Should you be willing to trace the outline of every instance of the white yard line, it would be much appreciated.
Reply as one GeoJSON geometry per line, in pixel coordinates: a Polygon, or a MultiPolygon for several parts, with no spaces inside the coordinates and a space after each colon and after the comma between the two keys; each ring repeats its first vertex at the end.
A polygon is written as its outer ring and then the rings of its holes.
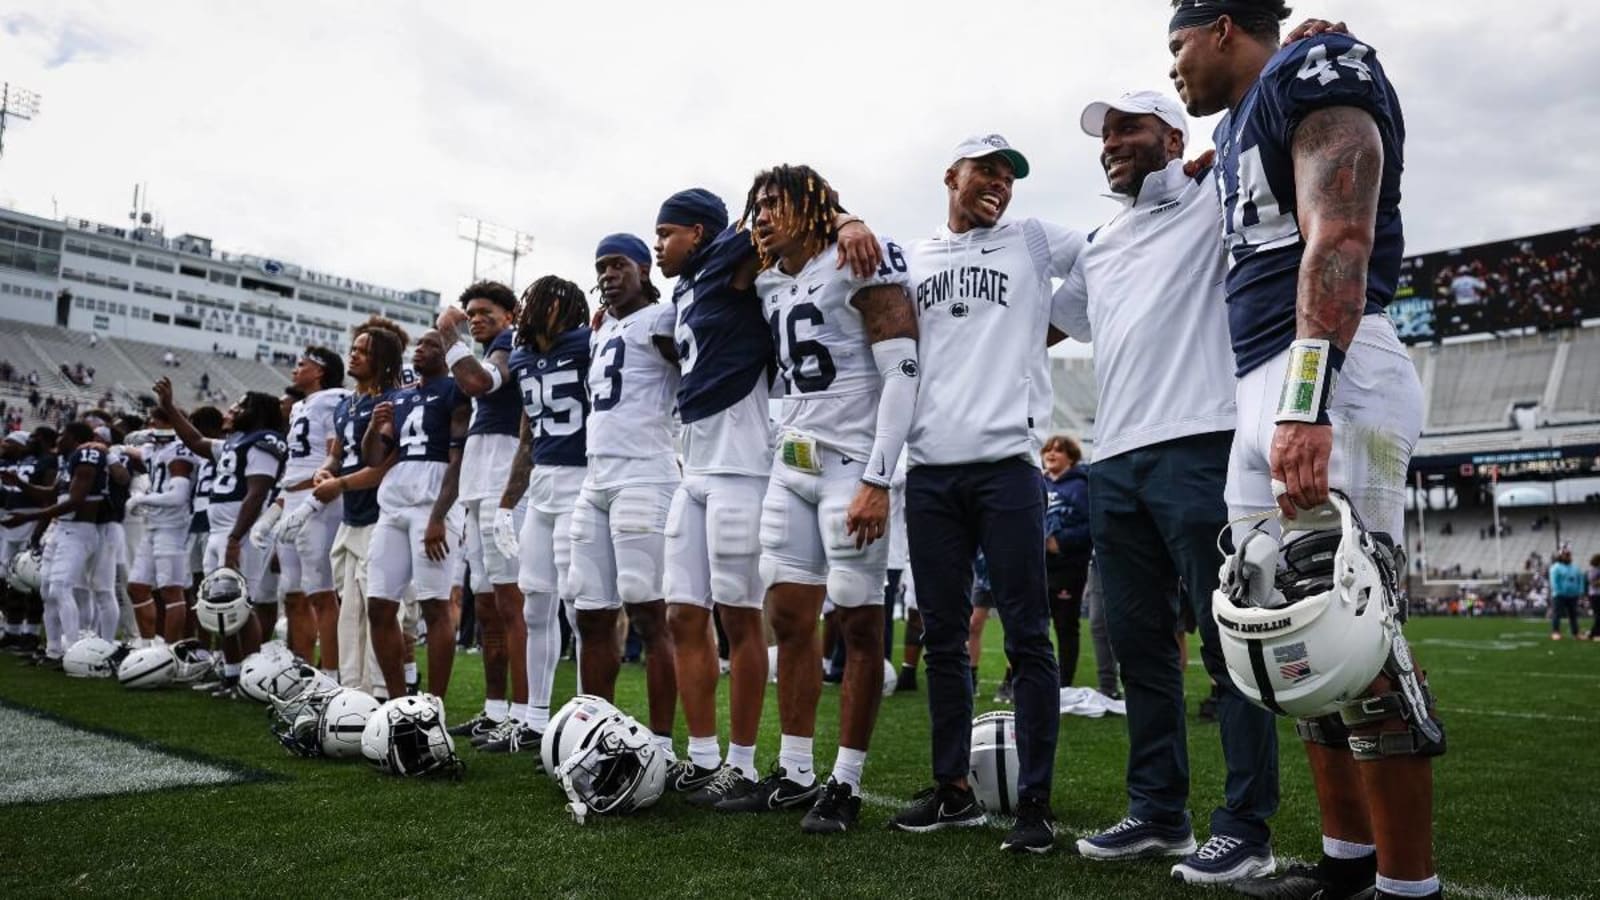
{"type": "Polygon", "coordinates": [[[1530,712],[1478,709],[1451,706],[1439,708],[1442,713],[1476,715],[1504,718],[1589,724],[1600,724],[1600,719],[1589,717],[1558,715],[1530,712]]]}

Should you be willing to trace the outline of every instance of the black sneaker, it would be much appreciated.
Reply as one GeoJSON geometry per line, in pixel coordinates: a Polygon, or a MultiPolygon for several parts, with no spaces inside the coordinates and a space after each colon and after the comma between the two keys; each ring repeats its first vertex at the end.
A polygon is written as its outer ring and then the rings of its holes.
{"type": "Polygon", "coordinates": [[[1196,714],[1199,720],[1209,722],[1216,722],[1220,693],[1220,689],[1214,685],[1210,694],[1201,700],[1196,714]]]}
{"type": "Polygon", "coordinates": [[[903,666],[900,670],[896,685],[896,692],[914,692],[918,689],[917,680],[916,669],[903,666]]]}
{"type": "Polygon", "coordinates": [[[35,667],[46,670],[55,671],[63,671],[63,662],[61,657],[53,657],[46,654],[39,654],[34,657],[32,663],[35,667]]]}
{"type": "Polygon", "coordinates": [[[1132,816],[1128,816],[1108,829],[1077,841],[1076,847],[1080,856],[1100,860],[1126,860],[1157,856],[1171,856],[1186,857],[1197,850],[1187,815],[1180,824],[1165,824],[1146,821],[1132,816]]]}
{"type": "Polygon", "coordinates": [[[719,773],[720,767],[713,768],[701,767],[689,760],[680,760],[672,763],[668,770],[666,786],[668,790],[683,793],[693,793],[705,786],[719,773]]]}
{"type": "Polygon", "coordinates": [[[1223,884],[1271,874],[1276,868],[1276,861],[1269,843],[1262,841],[1252,841],[1221,834],[1212,834],[1205,843],[1171,869],[1172,878],[1191,884],[1223,884]]]}
{"type": "Polygon", "coordinates": [[[486,741],[476,748],[486,753],[515,753],[539,750],[542,734],[527,724],[508,719],[509,727],[505,728],[500,737],[486,741]]]}
{"type": "Polygon", "coordinates": [[[485,712],[480,711],[477,715],[459,724],[447,728],[447,732],[453,737],[471,737],[492,730],[499,723],[489,719],[485,712]]]}
{"type": "Polygon", "coordinates": [[[819,792],[816,800],[801,822],[802,832],[813,834],[828,834],[846,831],[858,821],[862,798],[847,785],[839,782],[830,776],[819,792]]]}
{"type": "Polygon", "coordinates": [[[918,793],[909,804],[891,818],[887,827],[898,830],[919,833],[954,827],[971,827],[983,825],[988,820],[972,789],[941,784],[918,793]]]}
{"type": "Polygon", "coordinates": [[[1315,865],[1295,864],[1273,875],[1236,881],[1229,885],[1235,892],[1262,900],[1349,900],[1375,889],[1376,855],[1360,859],[1336,860],[1325,857],[1315,865]]]}
{"type": "Polygon", "coordinates": [[[10,646],[6,648],[6,652],[23,657],[30,656],[38,650],[39,644],[38,634],[24,634],[19,636],[10,646]]]}
{"type": "Polygon", "coordinates": [[[746,785],[753,786],[756,782],[747,778],[735,767],[725,764],[720,767],[712,778],[686,798],[688,804],[702,808],[712,808],[732,792],[746,785]]]}
{"type": "Polygon", "coordinates": [[[1048,804],[1025,798],[1018,805],[1013,827],[1001,844],[1002,851],[1018,852],[1047,853],[1054,848],[1055,822],[1048,804]]]}
{"type": "Polygon", "coordinates": [[[752,812],[809,807],[815,800],[820,790],[820,785],[814,778],[811,784],[803,785],[789,779],[787,769],[776,764],[766,777],[752,785],[746,780],[713,805],[714,810],[728,812],[752,812]]]}
{"type": "Polygon", "coordinates": [[[1009,705],[1014,704],[1014,693],[1013,684],[1009,679],[1001,682],[993,698],[994,702],[1009,705]]]}
{"type": "Polygon", "coordinates": [[[492,728],[469,735],[469,743],[476,749],[482,750],[487,743],[504,740],[516,726],[515,721],[508,717],[493,724],[492,728]]]}

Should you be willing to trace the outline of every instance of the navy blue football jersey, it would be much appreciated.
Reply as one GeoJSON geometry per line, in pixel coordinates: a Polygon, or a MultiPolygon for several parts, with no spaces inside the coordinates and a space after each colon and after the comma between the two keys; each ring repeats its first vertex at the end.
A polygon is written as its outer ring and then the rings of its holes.
{"type": "Polygon", "coordinates": [[[213,460],[201,458],[197,464],[191,497],[192,518],[189,530],[189,534],[206,534],[210,531],[208,509],[210,501],[210,492],[215,479],[215,464],[213,460]]]}
{"type": "Polygon", "coordinates": [[[559,335],[547,354],[528,347],[517,347],[510,359],[510,367],[532,430],[532,457],[535,465],[583,466],[587,463],[586,422],[590,409],[586,380],[591,358],[590,329],[584,325],[559,335]]]}
{"type": "Polygon", "coordinates": [[[126,454],[114,449],[108,456],[107,465],[107,488],[106,495],[101,504],[96,522],[101,523],[123,522],[126,518],[126,506],[131,493],[131,482],[120,484],[110,477],[110,467],[116,465],[128,466],[130,462],[126,454]]]}
{"type": "Polygon", "coordinates": [[[459,406],[471,402],[451,377],[441,377],[393,392],[392,399],[399,461],[449,462],[449,449],[462,446],[460,442],[451,443],[451,416],[459,406]]]}
{"type": "MultiPolygon", "coordinates": [[[[373,410],[379,402],[393,399],[393,392],[388,391],[375,395],[354,393],[341,400],[335,411],[334,421],[342,452],[337,475],[345,476],[364,468],[361,453],[361,442],[371,420],[373,410]]],[[[375,524],[378,518],[377,487],[367,489],[347,490],[343,493],[343,523],[353,526],[363,526],[375,524]]]]}
{"type": "Polygon", "coordinates": [[[85,500],[96,501],[106,498],[108,490],[108,460],[106,451],[98,448],[78,447],[70,455],[58,474],[58,493],[64,496],[68,494],[74,475],[81,466],[88,466],[94,470],[94,477],[85,496],[85,500]]]}
{"type": "Polygon", "coordinates": [[[1384,154],[1374,246],[1368,272],[1366,313],[1381,312],[1393,298],[1404,250],[1400,205],[1404,124],[1399,102],[1372,49],[1346,35],[1326,34],[1282,48],[1271,58],[1256,83],[1218,125],[1213,135],[1217,150],[1217,182],[1224,208],[1224,227],[1231,265],[1226,284],[1230,329],[1238,373],[1242,376],[1284,350],[1294,340],[1298,271],[1305,244],[1297,222],[1292,142],[1296,129],[1308,113],[1331,106],[1352,106],[1367,111],[1377,123],[1384,154]]]}
{"type": "Polygon", "coordinates": [[[688,423],[709,417],[743,400],[772,368],[774,356],[771,333],[763,311],[762,302],[754,288],[734,289],[730,281],[742,263],[756,254],[750,235],[731,225],[692,258],[689,271],[678,279],[672,295],[677,312],[676,339],[680,361],[678,404],[681,421],[688,423]],[[698,365],[702,359],[712,360],[706,365],[698,365]]]}
{"type": "Polygon", "coordinates": [[[264,451],[278,461],[278,473],[269,473],[275,482],[288,455],[288,447],[282,436],[274,431],[259,430],[251,432],[229,434],[223,442],[221,452],[216,459],[209,499],[214,503],[230,503],[243,501],[248,489],[247,478],[250,473],[248,468],[250,451],[256,449],[264,451]]]}
{"type": "MultiPolygon", "coordinates": [[[[47,486],[55,480],[57,459],[53,454],[37,455],[30,454],[19,458],[5,467],[15,472],[17,479],[24,484],[36,486],[47,486]]],[[[29,510],[38,508],[39,504],[25,495],[21,487],[0,483],[0,497],[3,497],[3,508],[7,510],[29,510]]]]}
{"type": "MultiPolygon", "coordinates": [[[[521,411],[521,397],[514,385],[507,382],[491,393],[482,395],[474,399],[474,412],[469,429],[469,435],[489,434],[518,435],[520,430],[521,411]]],[[[514,329],[510,328],[503,331],[490,342],[485,358],[497,351],[503,350],[509,353],[513,350],[514,329]]]]}

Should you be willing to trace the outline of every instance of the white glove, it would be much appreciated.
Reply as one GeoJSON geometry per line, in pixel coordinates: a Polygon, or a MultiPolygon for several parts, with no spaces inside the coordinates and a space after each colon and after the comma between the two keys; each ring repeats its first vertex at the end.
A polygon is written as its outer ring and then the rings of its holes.
{"type": "Polygon", "coordinates": [[[125,515],[141,515],[146,495],[144,493],[130,494],[125,504],[125,515]]]}
{"type": "Polygon", "coordinates": [[[293,542],[308,520],[323,509],[324,504],[311,496],[301,503],[293,510],[284,515],[276,528],[279,539],[285,542],[293,542]]]}
{"type": "Polygon", "coordinates": [[[275,542],[277,535],[276,526],[283,514],[283,505],[278,503],[272,503],[261,513],[250,532],[249,538],[252,545],[261,550],[265,550],[275,542]]]}
{"type": "Polygon", "coordinates": [[[519,559],[518,536],[513,509],[501,508],[496,513],[494,529],[494,538],[497,549],[506,559],[519,559]]]}

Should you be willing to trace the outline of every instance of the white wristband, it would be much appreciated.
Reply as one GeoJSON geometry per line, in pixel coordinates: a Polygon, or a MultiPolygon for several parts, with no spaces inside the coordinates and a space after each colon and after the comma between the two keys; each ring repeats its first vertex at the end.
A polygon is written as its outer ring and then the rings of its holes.
{"type": "Polygon", "coordinates": [[[445,356],[447,367],[453,369],[456,364],[463,359],[470,358],[473,356],[472,351],[463,343],[458,341],[453,343],[447,350],[445,356]]]}

